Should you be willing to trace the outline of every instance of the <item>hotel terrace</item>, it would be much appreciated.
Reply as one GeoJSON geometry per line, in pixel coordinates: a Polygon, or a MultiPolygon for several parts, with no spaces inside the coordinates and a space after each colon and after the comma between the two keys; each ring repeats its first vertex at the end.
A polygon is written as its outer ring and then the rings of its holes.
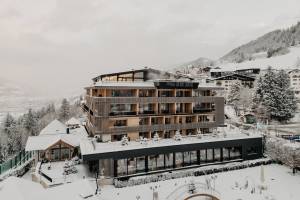
{"type": "Polygon", "coordinates": [[[258,136],[248,136],[240,133],[230,134],[223,133],[222,138],[216,129],[226,129],[224,123],[224,98],[216,96],[216,90],[222,90],[221,87],[200,84],[188,76],[155,70],[150,68],[102,75],[93,79],[93,85],[86,88],[86,94],[83,108],[87,115],[86,127],[90,136],[95,138],[81,141],[80,146],[83,160],[89,163],[91,169],[102,171],[106,177],[126,177],[162,171],[169,171],[174,169],[241,160],[254,159],[262,156],[262,138],[258,136]]]}

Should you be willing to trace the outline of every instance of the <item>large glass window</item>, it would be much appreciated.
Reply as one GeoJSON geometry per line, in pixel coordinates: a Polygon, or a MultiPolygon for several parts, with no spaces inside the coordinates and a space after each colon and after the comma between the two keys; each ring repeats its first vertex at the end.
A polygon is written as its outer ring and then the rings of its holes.
{"type": "Polygon", "coordinates": [[[212,162],[213,160],[213,149],[207,149],[207,162],[212,162]]]}
{"type": "Polygon", "coordinates": [[[156,155],[150,155],[152,156],[148,156],[148,167],[149,171],[153,171],[156,170],[156,155]]]}
{"type": "Polygon", "coordinates": [[[184,157],[184,166],[189,166],[191,162],[191,153],[189,152],[185,152],[183,153],[184,157]]]}
{"type": "Polygon", "coordinates": [[[121,159],[117,161],[117,172],[118,176],[127,175],[127,159],[121,159]]]}
{"type": "Polygon", "coordinates": [[[179,152],[175,153],[175,164],[176,168],[184,166],[183,165],[183,153],[182,152],[179,152]]]}
{"type": "Polygon", "coordinates": [[[230,159],[237,159],[241,158],[241,147],[232,147],[230,150],[230,159]]]}
{"type": "Polygon", "coordinates": [[[128,167],[127,165],[128,169],[128,174],[132,174],[136,173],[136,163],[135,158],[128,158],[127,163],[128,167]]]}
{"type": "Polygon", "coordinates": [[[223,148],[223,159],[224,161],[229,160],[229,149],[227,148],[223,148]]]}
{"type": "Polygon", "coordinates": [[[161,154],[157,156],[157,169],[160,170],[158,169],[163,169],[164,167],[164,154],[161,154]]]}
{"type": "Polygon", "coordinates": [[[214,149],[214,161],[219,162],[221,161],[221,152],[219,148],[215,148],[217,149],[214,149]]]}
{"type": "Polygon", "coordinates": [[[160,169],[164,169],[164,154],[159,154],[161,155],[156,155],[148,156],[148,167],[149,171],[160,170],[160,169]]]}
{"type": "Polygon", "coordinates": [[[136,160],[136,171],[137,173],[144,172],[145,172],[145,157],[137,157],[136,160]]]}
{"type": "Polygon", "coordinates": [[[202,163],[206,162],[206,151],[207,150],[203,149],[201,150],[200,151],[200,163],[202,163]]]}
{"type": "Polygon", "coordinates": [[[173,168],[173,153],[168,153],[170,154],[165,154],[165,167],[168,168],[173,168]]]}
{"type": "Polygon", "coordinates": [[[197,151],[193,151],[189,152],[191,153],[191,164],[198,164],[197,159],[197,151]]]}
{"type": "Polygon", "coordinates": [[[69,148],[62,148],[61,151],[61,159],[63,160],[71,158],[70,157],[70,152],[69,148]]]}

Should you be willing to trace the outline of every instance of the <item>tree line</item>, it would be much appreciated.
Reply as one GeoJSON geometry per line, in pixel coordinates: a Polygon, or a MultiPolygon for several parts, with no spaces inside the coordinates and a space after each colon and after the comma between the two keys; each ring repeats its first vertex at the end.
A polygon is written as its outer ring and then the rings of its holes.
{"type": "Polygon", "coordinates": [[[63,99],[59,108],[57,110],[53,102],[50,104],[37,110],[30,109],[24,114],[18,117],[14,117],[8,112],[5,117],[2,125],[0,128],[0,164],[6,160],[18,152],[25,148],[26,143],[28,136],[37,136],[42,129],[46,127],[49,123],[55,119],[59,119],[60,121],[65,122],[72,117],[78,117],[82,115],[80,104],[81,98],[72,105],[67,99],[63,99]]]}

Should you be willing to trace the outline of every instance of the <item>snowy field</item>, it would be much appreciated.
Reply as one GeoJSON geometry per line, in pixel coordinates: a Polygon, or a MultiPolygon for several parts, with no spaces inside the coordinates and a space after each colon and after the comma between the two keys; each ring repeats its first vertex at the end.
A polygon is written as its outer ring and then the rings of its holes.
{"type": "Polygon", "coordinates": [[[159,199],[166,199],[170,194],[175,192],[180,185],[188,184],[192,178],[196,182],[205,183],[205,178],[207,178],[216,175],[215,183],[215,189],[220,195],[222,200],[281,200],[285,199],[292,200],[299,200],[300,192],[299,188],[300,186],[300,174],[294,175],[291,174],[291,169],[284,166],[272,164],[264,167],[265,183],[267,185],[267,189],[261,193],[258,187],[260,185],[261,169],[260,167],[256,167],[222,173],[218,173],[213,175],[187,178],[177,179],[159,182],[156,183],[117,189],[110,186],[105,186],[101,193],[102,199],[113,200],[135,200],[139,196],[141,200],[153,200],[153,192],[151,188],[157,188],[159,199]]]}

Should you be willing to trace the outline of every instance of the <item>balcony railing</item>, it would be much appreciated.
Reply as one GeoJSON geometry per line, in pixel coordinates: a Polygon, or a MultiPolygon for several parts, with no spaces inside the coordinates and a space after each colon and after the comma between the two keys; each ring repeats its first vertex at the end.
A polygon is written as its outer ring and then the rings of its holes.
{"type": "Polygon", "coordinates": [[[126,115],[137,115],[137,112],[133,111],[116,111],[114,112],[110,112],[109,115],[111,116],[126,115]]]}
{"type": "MultiPolygon", "coordinates": [[[[184,129],[190,129],[203,128],[207,128],[221,126],[221,124],[217,124],[216,122],[200,122],[202,123],[196,122],[192,122],[194,123],[184,123],[160,124],[142,125],[136,126],[116,127],[105,130],[102,130],[103,132],[108,133],[135,132],[140,132],[159,131],[166,131],[184,129]]],[[[101,132],[100,130],[97,131],[101,132]]]]}
{"type": "Polygon", "coordinates": [[[211,112],[215,110],[214,108],[193,108],[193,113],[200,113],[211,112]]]}

